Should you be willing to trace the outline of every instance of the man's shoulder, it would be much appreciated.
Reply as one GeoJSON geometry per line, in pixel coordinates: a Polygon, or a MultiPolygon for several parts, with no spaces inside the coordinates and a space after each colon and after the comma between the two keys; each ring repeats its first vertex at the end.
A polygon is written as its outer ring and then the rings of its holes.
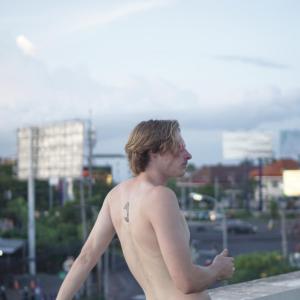
{"type": "Polygon", "coordinates": [[[158,210],[164,207],[173,206],[178,206],[178,201],[176,195],[173,190],[165,186],[156,186],[151,189],[146,197],[148,201],[146,202],[154,204],[155,202],[155,205],[158,210]]]}
{"type": "Polygon", "coordinates": [[[161,197],[172,198],[176,198],[176,195],[173,190],[168,187],[161,185],[157,185],[159,186],[154,186],[149,194],[149,196],[153,197],[157,197],[157,196],[161,197]]]}
{"type": "Polygon", "coordinates": [[[161,221],[169,219],[178,219],[180,209],[177,197],[173,190],[165,186],[156,186],[151,192],[147,197],[146,205],[149,209],[146,210],[149,217],[152,223],[161,223],[161,221]]]}
{"type": "Polygon", "coordinates": [[[119,183],[115,186],[109,191],[110,196],[112,196],[120,192],[125,189],[127,189],[130,184],[132,183],[133,179],[134,178],[130,178],[130,179],[125,180],[119,183]]]}

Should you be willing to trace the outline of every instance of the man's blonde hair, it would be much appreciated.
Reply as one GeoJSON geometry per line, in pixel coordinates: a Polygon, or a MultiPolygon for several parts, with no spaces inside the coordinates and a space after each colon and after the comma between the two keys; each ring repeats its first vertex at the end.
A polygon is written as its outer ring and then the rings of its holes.
{"type": "Polygon", "coordinates": [[[136,175],[137,175],[145,170],[149,162],[149,152],[158,153],[163,153],[167,151],[170,151],[174,153],[178,150],[178,142],[176,138],[176,134],[181,131],[177,120],[150,120],[141,122],[134,128],[130,135],[127,143],[125,147],[125,150],[127,154],[131,170],[136,175]]]}

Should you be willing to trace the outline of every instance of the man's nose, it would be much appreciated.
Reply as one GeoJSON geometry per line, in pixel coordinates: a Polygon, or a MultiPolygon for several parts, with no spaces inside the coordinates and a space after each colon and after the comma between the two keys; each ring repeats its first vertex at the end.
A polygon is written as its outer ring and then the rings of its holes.
{"type": "Polygon", "coordinates": [[[185,150],[185,158],[186,160],[190,160],[192,157],[192,155],[188,152],[190,151],[185,150]]]}

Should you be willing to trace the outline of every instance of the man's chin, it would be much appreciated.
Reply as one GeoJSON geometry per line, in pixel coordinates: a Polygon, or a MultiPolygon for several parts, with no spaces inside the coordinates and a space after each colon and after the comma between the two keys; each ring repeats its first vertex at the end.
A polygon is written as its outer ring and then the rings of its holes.
{"type": "Polygon", "coordinates": [[[185,175],[186,171],[186,169],[182,170],[176,177],[183,177],[185,175]]]}

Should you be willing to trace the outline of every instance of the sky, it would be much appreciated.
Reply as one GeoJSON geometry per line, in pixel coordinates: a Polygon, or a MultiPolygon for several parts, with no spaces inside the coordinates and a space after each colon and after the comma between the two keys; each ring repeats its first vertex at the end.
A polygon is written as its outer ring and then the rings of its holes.
{"type": "Polygon", "coordinates": [[[299,16],[300,4],[298,0],[137,0],[39,1],[8,1],[0,0],[0,156],[15,157],[17,152],[16,132],[18,128],[43,125],[66,120],[91,118],[97,133],[96,153],[122,153],[130,131],[140,121],[150,119],[178,119],[188,148],[193,156],[192,162],[197,165],[229,162],[222,157],[222,131],[254,130],[271,132],[274,136],[282,129],[300,129],[300,20],[299,16]]]}

